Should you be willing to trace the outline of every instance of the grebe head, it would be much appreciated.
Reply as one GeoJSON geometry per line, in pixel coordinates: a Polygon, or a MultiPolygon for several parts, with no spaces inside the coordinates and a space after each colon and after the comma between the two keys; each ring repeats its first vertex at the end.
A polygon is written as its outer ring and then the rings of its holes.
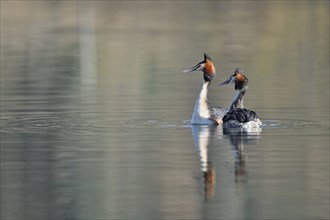
{"type": "Polygon", "coordinates": [[[202,71],[203,72],[204,80],[206,81],[210,81],[214,78],[216,71],[211,58],[207,53],[204,53],[204,60],[200,62],[194,66],[183,71],[184,72],[202,71]]]}
{"type": "Polygon", "coordinates": [[[243,74],[243,70],[239,68],[236,68],[234,74],[228,78],[228,79],[223,82],[219,84],[220,86],[231,83],[235,83],[235,90],[240,90],[247,89],[248,83],[248,78],[243,74]]]}

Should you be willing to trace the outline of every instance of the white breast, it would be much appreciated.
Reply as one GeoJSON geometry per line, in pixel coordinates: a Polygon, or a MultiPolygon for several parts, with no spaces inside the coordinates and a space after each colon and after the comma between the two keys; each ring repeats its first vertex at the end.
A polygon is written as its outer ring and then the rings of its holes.
{"type": "Polygon", "coordinates": [[[198,124],[213,125],[215,124],[214,120],[211,119],[211,114],[207,101],[207,96],[208,86],[209,82],[204,82],[200,93],[196,101],[193,114],[192,115],[191,124],[198,124]]]}

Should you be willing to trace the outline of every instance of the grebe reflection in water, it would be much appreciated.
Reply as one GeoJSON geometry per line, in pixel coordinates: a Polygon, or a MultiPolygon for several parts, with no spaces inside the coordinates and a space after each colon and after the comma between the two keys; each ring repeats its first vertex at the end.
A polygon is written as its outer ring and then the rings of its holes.
{"type": "Polygon", "coordinates": [[[215,195],[216,172],[215,168],[212,163],[209,159],[208,154],[208,150],[210,139],[211,133],[213,134],[218,130],[220,130],[219,127],[209,126],[192,125],[192,133],[196,149],[199,155],[200,163],[200,169],[202,173],[202,180],[204,188],[205,201],[211,198],[215,195]]]}
{"type": "Polygon", "coordinates": [[[246,167],[247,159],[247,158],[244,152],[244,145],[254,145],[259,138],[261,133],[260,132],[256,132],[236,131],[231,130],[223,129],[223,133],[225,138],[228,138],[233,150],[235,155],[235,183],[247,183],[248,181],[248,171],[246,167]]]}

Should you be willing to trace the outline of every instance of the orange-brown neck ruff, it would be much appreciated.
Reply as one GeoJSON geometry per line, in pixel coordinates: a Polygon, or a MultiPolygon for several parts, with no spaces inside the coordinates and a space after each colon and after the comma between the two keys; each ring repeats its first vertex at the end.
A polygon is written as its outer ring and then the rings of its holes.
{"type": "Polygon", "coordinates": [[[237,73],[236,72],[235,88],[235,90],[240,90],[244,88],[248,83],[248,81],[247,76],[246,78],[243,74],[237,73]]]}
{"type": "Polygon", "coordinates": [[[205,66],[204,66],[206,73],[210,75],[214,75],[215,73],[215,68],[212,62],[212,60],[211,62],[208,58],[205,62],[205,66]]]}
{"type": "Polygon", "coordinates": [[[243,75],[239,73],[236,74],[236,79],[239,81],[244,81],[245,78],[244,75],[243,75]]]}
{"type": "Polygon", "coordinates": [[[204,80],[207,81],[211,81],[213,78],[215,74],[215,68],[211,60],[207,59],[206,60],[204,66],[204,80]]]}

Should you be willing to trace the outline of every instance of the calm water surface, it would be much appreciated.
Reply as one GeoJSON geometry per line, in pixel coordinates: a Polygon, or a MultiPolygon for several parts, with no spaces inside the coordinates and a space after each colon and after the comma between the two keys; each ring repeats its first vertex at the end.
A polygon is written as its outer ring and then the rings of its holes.
{"type": "Polygon", "coordinates": [[[249,1],[189,2],[116,1],[112,2],[1,1],[1,219],[329,219],[329,2],[325,1],[272,1],[265,3],[249,1]],[[246,107],[256,110],[264,124],[262,131],[250,133],[223,131],[222,127],[194,126],[189,124],[195,100],[201,87],[202,74],[186,74],[181,71],[201,61],[204,50],[211,55],[217,69],[217,76],[210,87],[209,100],[212,104],[228,106],[234,94],[233,87],[220,87],[216,85],[228,77],[236,67],[242,67],[249,78],[250,85],[245,100],[246,107]]]}

